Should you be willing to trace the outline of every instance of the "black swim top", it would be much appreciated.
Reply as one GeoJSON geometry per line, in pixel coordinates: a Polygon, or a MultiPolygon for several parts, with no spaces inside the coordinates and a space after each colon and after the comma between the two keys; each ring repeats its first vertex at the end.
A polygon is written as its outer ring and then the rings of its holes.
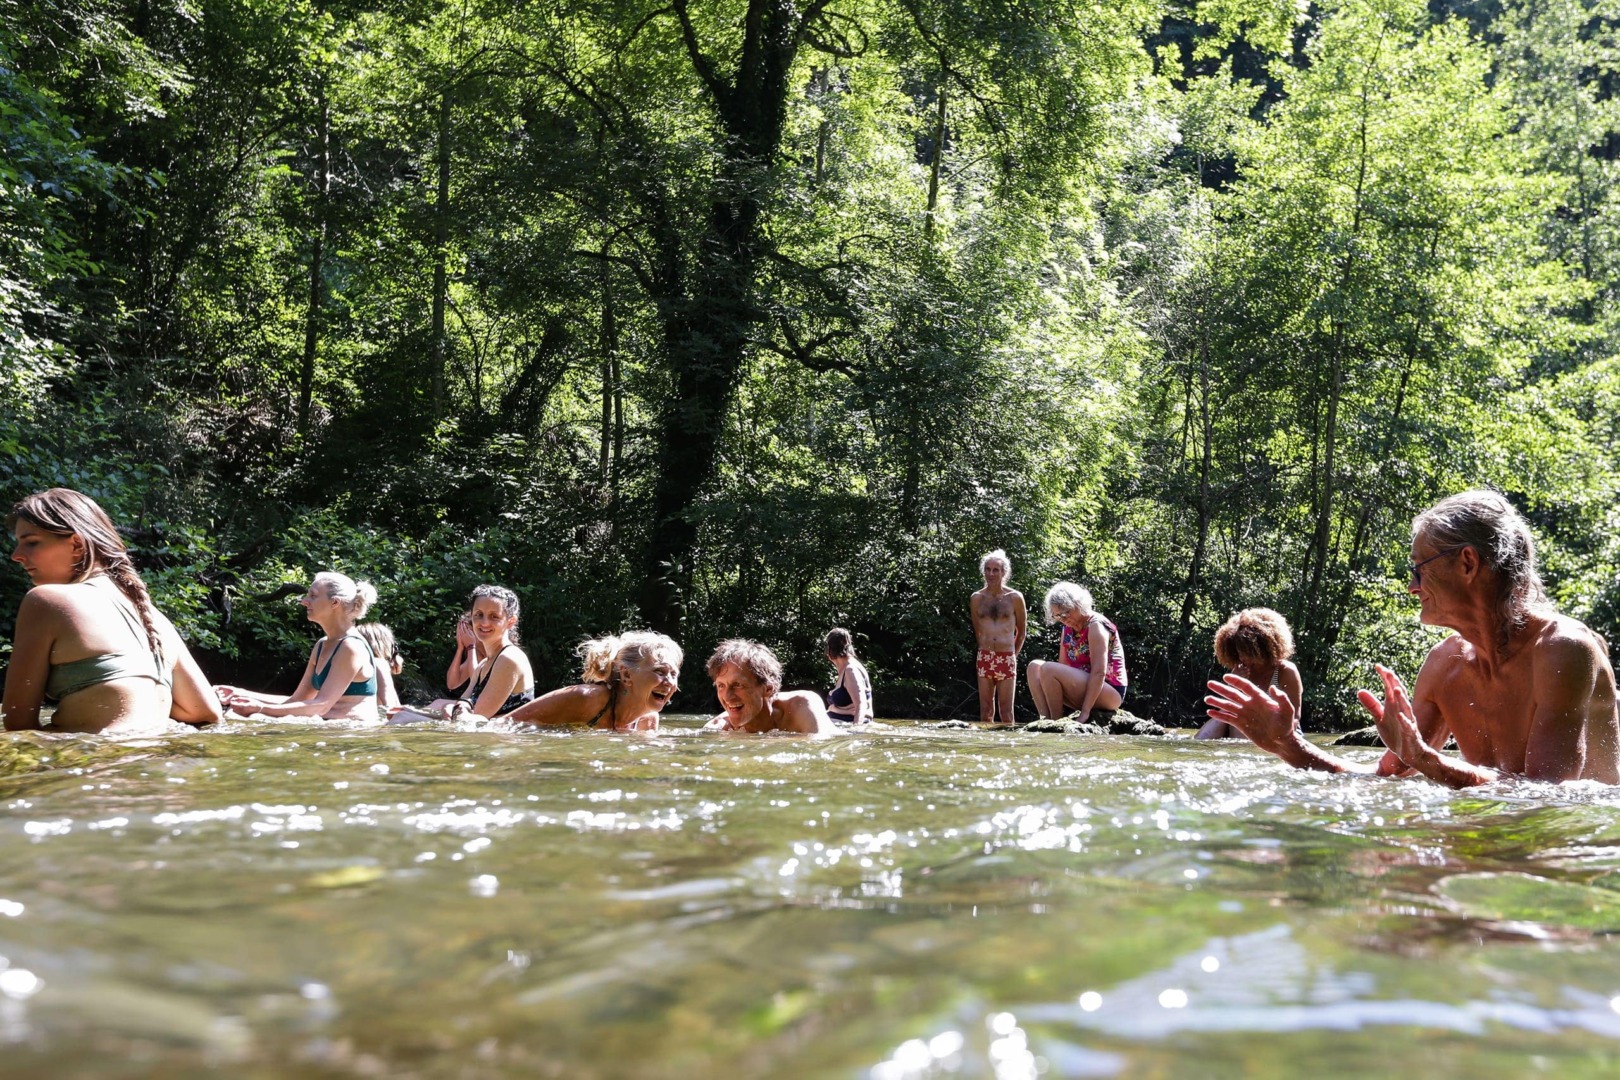
{"type": "MultiPolygon", "coordinates": [[[[344,691],[344,696],[375,696],[377,692],[376,658],[365,638],[357,633],[351,632],[334,644],[324,663],[311,676],[312,687],[317,691],[321,689],[329,674],[331,666],[342,640],[353,638],[360,642],[372,660],[373,672],[368,679],[352,682],[344,691]]],[[[317,642],[315,649],[318,660],[322,642],[317,642]]]]}
{"type": "MultiPolygon", "coordinates": [[[[829,694],[827,700],[829,716],[833,719],[848,722],[854,721],[859,714],[851,694],[845,685],[845,680],[850,669],[846,666],[845,672],[841,674],[838,682],[829,694]]],[[[868,710],[872,702],[872,689],[869,676],[863,694],[868,710]]]]}
{"type": "Polygon", "coordinates": [[[613,714],[619,687],[618,678],[612,678],[605,684],[608,691],[607,700],[602,709],[589,721],[587,726],[597,728],[605,715],[608,719],[608,726],[610,730],[617,730],[616,719],[613,714]]]}
{"type": "MultiPolygon", "coordinates": [[[[476,706],[477,701],[488,684],[496,659],[511,645],[505,645],[485,665],[481,676],[472,683],[468,692],[459,699],[471,706],[476,706]]],[[[504,715],[533,700],[535,695],[532,685],[529,689],[510,694],[496,711],[497,716],[504,715]]]]}

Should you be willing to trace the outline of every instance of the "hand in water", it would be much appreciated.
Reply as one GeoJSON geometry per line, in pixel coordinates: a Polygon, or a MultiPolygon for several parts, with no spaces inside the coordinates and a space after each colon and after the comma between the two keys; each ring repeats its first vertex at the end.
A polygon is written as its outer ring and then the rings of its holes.
{"type": "Polygon", "coordinates": [[[1415,768],[1414,763],[1433,751],[1423,739],[1416,722],[1415,711],[1404,684],[1393,671],[1381,665],[1374,665],[1384,684],[1385,695],[1383,701],[1368,690],[1358,691],[1358,699],[1371,715],[1389,752],[1379,766],[1378,771],[1382,776],[1415,768]]]}
{"type": "Polygon", "coordinates": [[[1297,714],[1292,702],[1280,688],[1263,688],[1237,674],[1228,674],[1220,681],[1211,681],[1206,684],[1211,693],[1205,700],[1211,718],[1222,721],[1238,729],[1256,745],[1275,753],[1296,738],[1297,714]]]}

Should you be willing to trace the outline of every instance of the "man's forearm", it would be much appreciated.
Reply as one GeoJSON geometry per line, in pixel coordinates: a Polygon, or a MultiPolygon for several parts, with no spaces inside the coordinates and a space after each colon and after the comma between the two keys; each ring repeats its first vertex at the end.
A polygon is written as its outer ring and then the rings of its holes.
{"type": "Polygon", "coordinates": [[[1333,773],[1370,773],[1373,768],[1331,754],[1307,740],[1296,732],[1292,739],[1276,747],[1266,747],[1285,762],[1296,768],[1333,773]]]}
{"type": "Polygon", "coordinates": [[[1408,764],[1427,778],[1439,784],[1458,789],[1490,783],[1498,779],[1499,774],[1494,770],[1474,765],[1433,751],[1408,764]]]}

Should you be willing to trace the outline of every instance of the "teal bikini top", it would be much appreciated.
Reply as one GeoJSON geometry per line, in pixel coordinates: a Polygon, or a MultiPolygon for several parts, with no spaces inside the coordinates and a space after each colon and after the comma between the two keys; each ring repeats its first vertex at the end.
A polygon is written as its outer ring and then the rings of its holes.
{"type": "MultiPolygon", "coordinates": [[[[311,677],[313,689],[320,690],[329,674],[331,666],[342,640],[353,638],[359,640],[373,662],[373,673],[367,680],[351,682],[345,690],[344,696],[376,696],[378,686],[375,657],[364,637],[352,632],[334,644],[324,664],[318,667],[311,677]]],[[[320,641],[316,645],[316,657],[319,659],[320,641]]]]}
{"type": "MultiPolygon", "coordinates": [[[[144,648],[138,651],[105,653],[51,666],[46,682],[44,695],[47,701],[55,703],[78,691],[122,678],[148,678],[162,686],[169,687],[172,681],[171,672],[160,653],[144,648]]],[[[114,600],[112,605],[124,620],[135,640],[146,645],[146,632],[126,605],[114,600]]]]}

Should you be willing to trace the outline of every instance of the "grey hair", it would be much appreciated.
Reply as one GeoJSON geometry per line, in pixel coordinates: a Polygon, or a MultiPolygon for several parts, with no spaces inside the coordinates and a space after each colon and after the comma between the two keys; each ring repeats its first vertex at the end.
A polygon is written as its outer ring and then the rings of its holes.
{"type": "Polygon", "coordinates": [[[1012,565],[1009,557],[1003,549],[998,548],[988,553],[981,558],[979,566],[982,577],[989,564],[998,562],[1003,566],[1005,576],[1010,579],[1012,571],[1012,565]]]}
{"type": "Polygon", "coordinates": [[[1095,612],[1093,596],[1085,586],[1065,581],[1056,582],[1047,592],[1044,601],[1045,617],[1048,624],[1059,622],[1057,611],[1065,612],[1077,610],[1089,616],[1095,612]]]}
{"type": "Polygon", "coordinates": [[[720,643],[706,665],[706,672],[712,680],[726,665],[733,665],[746,672],[754,679],[766,687],[769,695],[777,693],[782,685],[783,672],[780,662],[769,648],[760,643],[744,639],[729,639],[720,643]]]}
{"type": "Polygon", "coordinates": [[[1527,522],[1505,497],[1498,492],[1480,489],[1462,492],[1445,499],[1413,518],[1412,539],[1425,538],[1439,549],[1471,547],[1495,573],[1499,619],[1498,640],[1503,644],[1524,624],[1533,608],[1547,605],[1547,596],[1538,571],[1535,542],[1527,522]]]}

